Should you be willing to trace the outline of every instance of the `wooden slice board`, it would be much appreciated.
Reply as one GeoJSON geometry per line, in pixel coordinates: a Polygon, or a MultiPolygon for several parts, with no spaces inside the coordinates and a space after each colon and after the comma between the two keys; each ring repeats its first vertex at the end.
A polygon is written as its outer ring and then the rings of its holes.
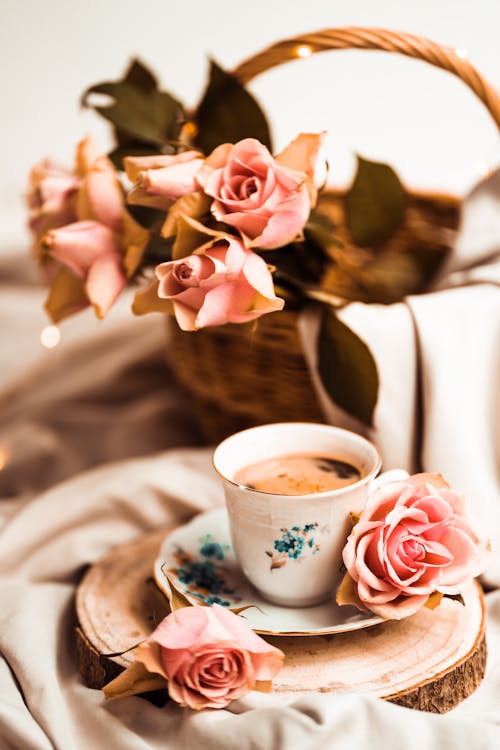
{"type": "MultiPolygon", "coordinates": [[[[451,709],[475,690],[485,674],[486,651],[483,596],[479,584],[472,583],[464,594],[465,606],[446,598],[434,611],[424,608],[411,617],[399,622],[391,621],[355,632],[311,637],[265,637],[286,653],[285,666],[273,682],[273,692],[287,696],[316,692],[341,692],[352,691],[366,693],[412,708],[442,713],[451,709]]],[[[160,544],[168,530],[164,529],[115,548],[88,570],[77,591],[76,605],[78,621],[76,632],[79,666],[83,679],[89,687],[100,688],[133,661],[133,650],[122,653],[144,639],[169,611],[168,603],[151,579],[153,564],[160,544]]]]}

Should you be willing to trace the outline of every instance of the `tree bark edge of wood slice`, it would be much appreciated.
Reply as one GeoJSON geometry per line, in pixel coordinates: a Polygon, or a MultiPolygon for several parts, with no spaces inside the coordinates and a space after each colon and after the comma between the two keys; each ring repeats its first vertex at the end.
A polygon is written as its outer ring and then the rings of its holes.
{"type": "MultiPolygon", "coordinates": [[[[138,538],[114,548],[88,569],[77,590],[76,606],[78,623],[75,632],[79,671],[87,687],[99,689],[116,676],[133,660],[132,652],[121,653],[143,639],[169,611],[168,603],[150,579],[157,550],[168,530],[161,530],[138,538]]],[[[389,681],[385,695],[378,691],[379,697],[406,707],[437,713],[445,713],[473,693],[484,677],[486,661],[485,612],[483,595],[480,585],[476,583],[468,596],[475,614],[474,635],[471,647],[454,662],[443,669],[427,675],[401,690],[392,690],[389,681]]],[[[365,633],[362,652],[372,639],[366,637],[366,630],[372,630],[373,641],[380,640],[371,650],[374,655],[382,643],[390,638],[403,621],[387,623],[354,633],[300,638],[300,643],[313,645],[311,659],[317,658],[314,652],[323,642],[329,651],[340,644],[345,650],[365,633]]],[[[271,639],[293,659],[293,642],[298,643],[297,637],[271,639]]],[[[335,692],[339,683],[326,682],[310,690],[303,688],[302,694],[309,692],[335,692]]],[[[466,619],[463,605],[448,600],[448,607],[463,608],[448,610],[458,622],[466,619]]],[[[432,612],[428,610],[420,615],[427,619],[423,631],[425,637],[432,612]]],[[[288,693],[287,685],[277,684],[277,692],[288,693]]],[[[301,691],[294,686],[291,691],[300,695],[301,691]]],[[[158,703],[158,695],[152,697],[153,702],[158,703]]],[[[294,675],[300,666],[296,664],[294,675]]]]}

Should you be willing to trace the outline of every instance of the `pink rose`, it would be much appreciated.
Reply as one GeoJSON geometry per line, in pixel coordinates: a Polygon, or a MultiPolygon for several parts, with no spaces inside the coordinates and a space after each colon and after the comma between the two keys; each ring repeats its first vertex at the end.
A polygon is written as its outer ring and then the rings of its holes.
{"type": "MultiPolygon", "coordinates": [[[[70,211],[62,211],[56,216],[52,214],[50,228],[41,238],[40,245],[44,257],[57,262],[57,270],[45,308],[55,322],[92,303],[98,317],[104,317],[126,284],[128,275],[132,274],[140,259],[142,250],[150,234],[136,224],[126,211],[123,191],[116,172],[111,162],[99,152],[91,139],[86,137],[77,147],[74,173],[65,173],[67,184],[72,185],[70,211]]],[[[60,194],[59,204],[67,205],[60,194]]]]}
{"type": "Polygon", "coordinates": [[[228,323],[244,323],[267,313],[282,309],[284,301],[275,295],[272,277],[264,260],[252,251],[247,249],[239,239],[228,235],[224,240],[217,239],[204,252],[161,264],[155,269],[159,282],[157,294],[160,299],[169,300],[173,303],[175,315],[182,330],[191,330],[228,323]]]}
{"type": "Polygon", "coordinates": [[[348,538],[343,555],[349,578],[345,579],[336,597],[340,604],[353,603],[361,609],[367,609],[388,619],[399,619],[412,614],[425,604],[430,594],[436,591],[445,594],[458,594],[466,581],[484,570],[487,545],[479,536],[465,515],[464,499],[461,494],[451,490],[439,474],[417,474],[401,482],[391,482],[376,489],[348,538]],[[349,598],[349,588],[354,596],[349,598]]]}
{"type": "Polygon", "coordinates": [[[68,223],[76,219],[76,210],[75,201],[76,193],[81,182],[77,175],[68,170],[58,167],[49,160],[45,160],[31,169],[29,177],[29,190],[27,196],[27,200],[29,212],[28,219],[29,227],[33,233],[39,236],[45,233],[49,229],[68,223]]]}
{"type": "Polygon", "coordinates": [[[198,151],[186,151],[175,155],[164,155],[141,157],[125,157],[124,162],[127,176],[135,185],[129,194],[127,199],[130,204],[145,205],[164,210],[168,209],[173,201],[186,194],[196,191],[195,175],[203,163],[203,158],[198,151]]]}
{"type": "Polygon", "coordinates": [[[164,676],[168,682],[168,690],[171,698],[182,705],[195,709],[210,708],[223,708],[230,702],[239,698],[262,682],[268,683],[279,672],[285,656],[280,650],[270,645],[250,629],[243,619],[215,603],[212,607],[186,607],[167,616],[145,642],[138,647],[136,659],[144,664],[149,671],[164,676]]]}
{"type": "Polygon", "coordinates": [[[50,256],[65,266],[84,282],[84,290],[87,298],[94,307],[99,318],[104,317],[126,284],[126,277],[123,267],[123,258],[117,238],[111,229],[104,224],[91,220],[75,222],[47,233],[44,242],[50,256]]]}
{"type": "Polygon", "coordinates": [[[247,246],[271,249],[282,246],[300,236],[315,200],[315,193],[311,188],[311,179],[322,137],[303,134],[275,159],[258,140],[247,138],[234,145],[224,144],[214,151],[197,174],[196,179],[205,193],[213,198],[211,210],[216,219],[232,226],[241,234],[247,246]]]}

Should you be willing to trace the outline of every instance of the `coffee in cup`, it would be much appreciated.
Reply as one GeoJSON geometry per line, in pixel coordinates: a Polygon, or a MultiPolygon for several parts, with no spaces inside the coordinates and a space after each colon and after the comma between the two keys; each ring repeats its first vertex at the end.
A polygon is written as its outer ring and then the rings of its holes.
{"type": "Polygon", "coordinates": [[[380,470],[381,462],[379,452],[373,444],[358,434],[328,425],[309,423],[279,423],[259,426],[234,434],[219,444],[214,454],[214,466],[223,483],[234,551],[245,575],[263,597],[278,605],[297,607],[312,606],[334,596],[343,575],[342,552],[352,525],[351,513],[362,511],[365,504],[371,483],[380,470]],[[325,490],[318,478],[334,483],[325,490]],[[335,471],[325,471],[326,466],[335,467],[335,471]],[[311,461],[315,468],[310,472],[311,461]]]}

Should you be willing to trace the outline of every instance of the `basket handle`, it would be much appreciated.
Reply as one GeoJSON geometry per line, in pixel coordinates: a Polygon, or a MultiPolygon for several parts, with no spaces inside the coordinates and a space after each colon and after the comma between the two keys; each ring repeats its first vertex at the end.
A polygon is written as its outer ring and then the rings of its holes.
{"type": "Polygon", "coordinates": [[[245,84],[264,71],[284,63],[301,57],[300,48],[304,48],[307,55],[328,50],[343,49],[368,49],[399,53],[414,58],[422,60],[456,75],[471,89],[487,108],[496,125],[500,130],[500,97],[494,87],[486,81],[465,56],[452,47],[442,45],[420,36],[383,29],[374,29],[359,27],[347,27],[322,30],[286,39],[273,44],[240,64],[232,73],[245,84]]]}

